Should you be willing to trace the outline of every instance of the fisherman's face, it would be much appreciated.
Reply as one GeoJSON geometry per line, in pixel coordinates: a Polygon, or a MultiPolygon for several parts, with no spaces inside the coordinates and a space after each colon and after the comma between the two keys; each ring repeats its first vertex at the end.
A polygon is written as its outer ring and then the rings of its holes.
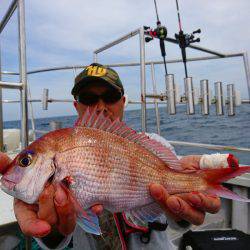
{"type": "Polygon", "coordinates": [[[109,117],[112,121],[118,118],[122,121],[123,116],[125,100],[124,96],[116,95],[120,93],[118,93],[114,90],[113,90],[106,86],[98,83],[98,84],[93,83],[91,86],[86,87],[81,90],[79,94],[80,97],[79,100],[74,102],[74,105],[77,111],[79,117],[81,117],[88,107],[92,110],[95,106],[97,109],[97,113],[99,113],[103,110],[105,116],[109,117]],[[108,95],[110,98],[105,99],[108,95]]]}

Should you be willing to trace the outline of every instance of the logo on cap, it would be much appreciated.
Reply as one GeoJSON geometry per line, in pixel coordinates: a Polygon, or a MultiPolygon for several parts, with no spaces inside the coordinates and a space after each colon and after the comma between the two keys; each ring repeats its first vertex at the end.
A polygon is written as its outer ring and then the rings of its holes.
{"type": "Polygon", "coordinates": [[[106,75],[107,71],[107,69],[101,67],[95,66],[88,66],[86,69],[87,74],[88,76],[92,76],[101,77],[106,75]]]}

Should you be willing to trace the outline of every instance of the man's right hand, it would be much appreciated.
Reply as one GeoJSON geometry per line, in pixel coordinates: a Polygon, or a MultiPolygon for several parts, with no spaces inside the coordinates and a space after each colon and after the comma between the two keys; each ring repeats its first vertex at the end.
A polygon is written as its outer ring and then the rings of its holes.
{"type": "MultiPolygon", "coordinates": [[[[33,204],[31,205],[17,199],[14,200],[14,209],[16,218],[21,229],[24,234],[29,236],[36,237],[43,237],[49,234],[53,231],[57,231],[63,235],[67,235],[73,232],[76,224],[76,214],[73,203],[60,185],[55,186],[51,184],[46,186],[39,198],[38,204],[33,204]]],[[[0,174],[2,174],[6,171],[9,164],[12,160],[4,153],[0,152],[0,174]]],[[[103,207],[100,205],[96,205],[92,207],[92,211],[98,215],[102,213],[103,207]]]]}
{"type": "Polygon", "coordinates": [[[55,187],[51,184],[46,186],[39,198],[38,204],[31,205],[27,204],[20,200],[15,199],[14,204],[14,209],[17,220],[23,233],[30,236],[37,237],[43,237],[47,235],[52,231],[57,231],[65,236],[73,232],[76,222],[76,213],[73,204],[63,189],[59,185],[55,187]]]}
{"type": "MultiPolygon", "coordinates": [[[[56,230],[65,235],[72,233],[75,227],[76,221],[76,213],[73,204],[63,189],[58,185],[56,188],[52,185],[47,185],[42,193],[39,198],[38,204],[33,204],[31,205],[17,199],[14,200],[14,209],[17,220],[20,227],[22,231],[25,235],[36,237],[43,237],[49,234],[52,230],[56,230]]],[[[4,174],[11,160],[6,154],[0,152],[0,173],[4,174]]]]}
{"type": "Polygon", "coordinates": [[[7,169],[8,166],[12,160],[11,161],[11,157],[10,159],[7,154],[0,152],[0,174],[4,174],[4,173],[7,169]]]}

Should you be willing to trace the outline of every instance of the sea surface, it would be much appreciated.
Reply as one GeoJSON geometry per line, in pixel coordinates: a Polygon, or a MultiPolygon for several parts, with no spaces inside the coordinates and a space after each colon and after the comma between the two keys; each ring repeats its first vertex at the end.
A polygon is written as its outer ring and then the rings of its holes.
{"type": "MultiPolygon", "coordinates": [[[[184,104],[177,107],[177,114],[171,116],[167,114],[165,105],[159,108],[160,114],[160,121],[161,135],[165,138],[169,140],[183,141],[201,143],[250,148],[250,105],[248,104],[237,107],[235,116],[228,117],[226,109],[224,116],[217,116],[214,109],[211,109],[210,115],[206,116],[201,115],[199,107],[197,107],[197,111],[195,115],[185,115],[186,107],[184,104]]],[[[50,122],[54,121],[61,122],[62,127],[72,127],[77,116],[65,116],[63,117],[55,117],[36,119],[35,122],[35,126],[37,130],[42,130],[49,131],[51,128],[50,122]]],[[[129,126],[139,131],[141,128],[141,110],[130,110],[125,112],[124,120],[129,126]]],[[[187,146],[175,146],[177,154],[182,155],[195,154],[214,153],[219,152],[223,153],[232,152],[228,151],[222,151],[205,149],[187,146]]],[[[147,132],[157,133],[155,110],[152,108],[147,110],[147,132]]],[[[250,152],[244,153],[233,152],[239,159],[241,164],[246,164],[250,165],[250,152]]],[[[4,123],[4,128],[20,128],[20,121],[8,121],[4,123]]],[[[38,132],[37,136],[42,136],[38,132]]]]}

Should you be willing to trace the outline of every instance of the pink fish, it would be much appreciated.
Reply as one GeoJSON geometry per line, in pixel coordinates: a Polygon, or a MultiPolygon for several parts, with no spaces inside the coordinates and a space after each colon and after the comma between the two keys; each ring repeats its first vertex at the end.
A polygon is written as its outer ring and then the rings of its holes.
{"type": "Polygon", "coordinates": [[[241,167],[237,166],[219,169],[186,171],[181,171],[181,163],[171,151],[160,143],[151,139],[143,133],[136,132],[118,120],[112,121],[104,116],[102,112],[98,114],[94,111],[90,113],[88,109],[82,119],[77,121],[75,127],[56,130],[48,133],[35,141],[14,158],[1,179],[1,189],[11,195],[28,203],[35,203],[48,181],[56,184],[61,183],[68,191],[75,203],[77,211],[83,211],[78,213],[78,222],[88,233],[101,234],[98,219],[89,208],[95,204],[103,204],[104,208],[112,212],[119,212],[124,211],[138,220],[147,222],[156,220],[163,211],[151,198],[148,187],[150,183],[158,183],[164,185],[170,194],[175,194],[196,191],[214,194],[227,198],[250,202],[250,200],[238,196],[220,185],[221,182],[250,171],[250,167],[241,167]]]}

